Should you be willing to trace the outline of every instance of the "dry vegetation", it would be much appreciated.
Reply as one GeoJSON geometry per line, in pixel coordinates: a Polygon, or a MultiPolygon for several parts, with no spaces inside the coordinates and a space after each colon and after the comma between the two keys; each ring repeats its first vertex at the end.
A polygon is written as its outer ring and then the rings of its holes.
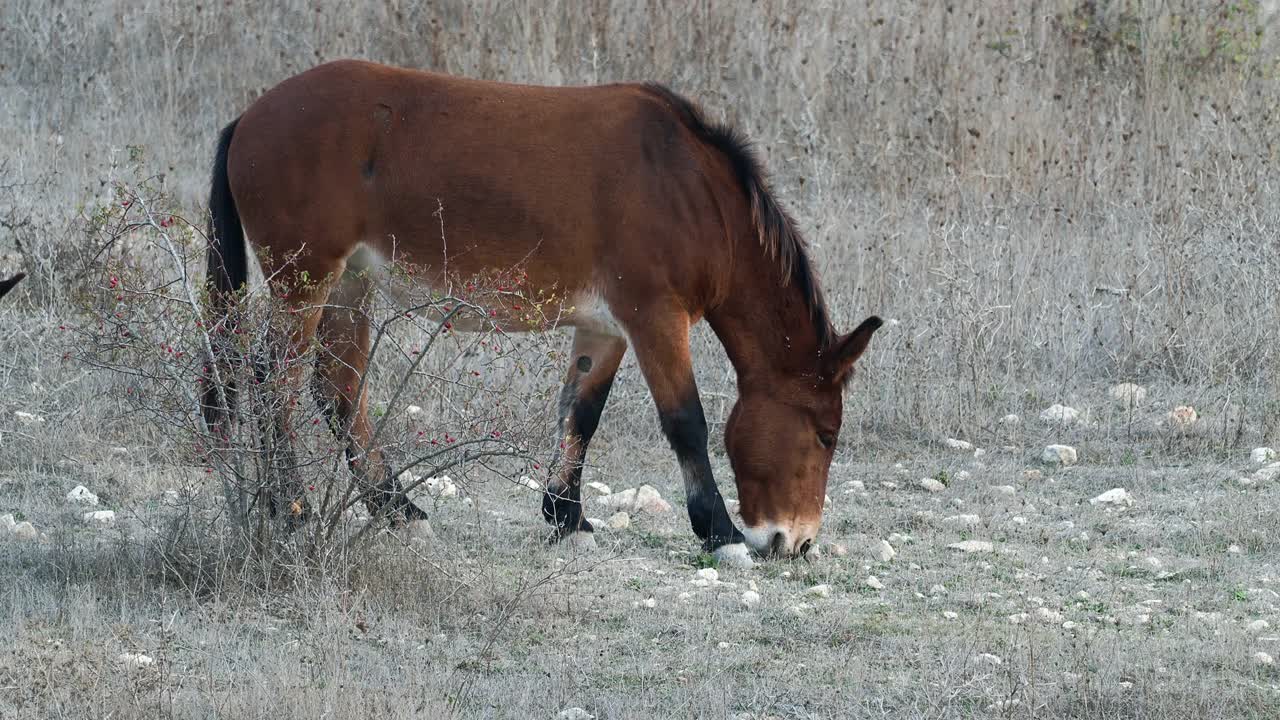
{"type": "MultiPolygon", "coordinates": [[[[1252,446],[1280,444],[1280,32],[1275,2],[822,2],[538,2],[187,4],[101,0],[79,4],[15,0],[0,10],[0,277],[21,269],[30,277],[0,305],[0,511],[33,522],[43,540],[0,539],[0,609],[10,650],[0,661],[0,713],[7,717],[548,717],[576,705],[599,717],[1275,717],[1280,711],[1280,674],[1254,653],[1280,657],[1276,478],[1241,484],[1252,446]],[[589,476],[620,489],[650,482],[677,504],[674,513],[636,516],[629,530],[601,534],[599,551],[545,550],[536,494],[481,466],[456,475],[467,498],[440,498],[432,543],[408,543],[390,534],[310,566],[288,553],[251,563],[215,527],[221,492],[203,472],[189,431],[141,412],[129,389],[153,387],[94,367],[58,327],[81,321],[87,289],[101,297],[100,275],[85,273],[102,208],[120,206],[113,184],[150,176],[171,212],[199,226],[216,131],[266,87],[321,60],[352,56],[502,80],[559,84],[658,79],[750,132],[810,242],[840,328],[872,312],[897,321],[878,334],[850,391],[823,539],[829,551],[813,564],[770,563],[701,588],[689,584],[701,559],[678,502],[678,475],[634,362],[628,359],[605,414],[589,476]],[[87,528],[63,496],[83,483],[120,515],[110,529],[87,528]],[[1081,464],[1027,479],[1049,441],[1077,446],[1081,464]],[[1077,407],[1092,421],[1067,428],[1035,421],[1051,402],[1077,407]],[[1143,405],[1118,408],[1106,388],[1124,380],[1148,388],[1143,405]],[[1119,485],[1135,495],[1134,506],[1107,510],[1086,500],[1119,485]],[[997,553],[974,558],[945,549],[962,538],[994,541],[997,553]],[[1173,405],[1194,405],[1200,421],[1180,431],[1164,421],[1173,405]],[[980,459],[943,447],[945,437],[963,437],[990,451],[980,459]],[[898,550],[891,562],[872,558],[864,548],[884,537],[898,550]],[[130,669],[122,652],[147,653],[156,664],[130,669]],[[763,602],[744,611],[740,596],[753,582],[763,602]],[[940,494],[914,487],[926,475],[945,482],[940,494]],[[43,416],[39,426],[15,420],[15,410],[43,416]],[[813,584],[830,584],[830,598],[805,595],[813,584]],[[997,423],[1010,412],[1024,419],[1016,429],[997,423]]],[[[696,336],[700,382],[713,426],[728,415],[735,381],[709,331],[696,336]]],[[[525,424],[544,424],[558,371],[540,343],[519,345],[539,369],[513,383],[525,424]]],[[[415,396],[434,423],[464,391],[418,383],[415,396]]],[[[435,379],[490,358],[454,350],[429,366],[435,379]]],[[[133,259],[161,287],[176,269],[133,259]]],[[[387,383],[375,399],[394,417],[387,383]]]]}

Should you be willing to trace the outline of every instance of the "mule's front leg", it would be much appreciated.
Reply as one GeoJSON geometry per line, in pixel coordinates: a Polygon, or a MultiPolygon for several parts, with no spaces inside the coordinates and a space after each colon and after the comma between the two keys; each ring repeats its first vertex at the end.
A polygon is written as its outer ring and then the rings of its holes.
{"type": "Polygon", "coordinates": [[[562,538],[575,531],[591,532],[594,528],[584,519],[581,498],[581,480],[587,447],[596,429],[619,366],[627,347],[626,340],[578,328],[575,333],[570,365],[560,396],[559,418],[556,446],[560,462],[548,484],[543,500],[543,515],[557,530],[557,537],[562,538]]]}
{"type": "Polygon", "coordinates": [[[742,534],[731,520],[715,481],[709,460],[707,424],[695,382],[689,345],[689,317],[682,313],[649,313],[650,321],[629,331],[643,373],[656,403],[664,433],[676,455],[683,475],[690,521],[695,534],[704,541],[704,547],[723,561],[748,566],[751,562],[742,534]]]}

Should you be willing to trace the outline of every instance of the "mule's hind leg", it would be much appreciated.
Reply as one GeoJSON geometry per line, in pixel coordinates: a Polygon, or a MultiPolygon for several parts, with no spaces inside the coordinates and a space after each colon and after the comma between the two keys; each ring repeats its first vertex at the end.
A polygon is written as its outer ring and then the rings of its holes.
{"type": "Polygon", "coordinates": [[[743,536],[731,519],[714,479],[708,455],[708,431],[693,372],[689,338],[690,318],[684,311],[673,308],[659,308],[637,314],[638,320],[626,329],[658,410],[663,431],[678,458],[685,485],[689,517],[695,534],[704,541],[704,548],[722,559],[745,564],[750,562],[743,536]]]}
{"type": "Polygon", "coordinates": [[[543,499],[543,515],[556,528],[560,537],[579,530],[589,532],[593,529],[583,516],[580,485],[586,450],[595,431],[618,369],[627,347],[625,339],[580,328],[575,331],[569,369],[560,395],[558,432],[556,441],[561,463],[549,483],[543,499]]]}
{"type": "Polygon", "coordinates": [[[367,412],[368,384],[364,381],[370,353],[370,324],[367,309],[370,287],[366,274],[346,271],[331,292],[329,303],[323,312],[317,334],[320,343],[312,383],[313,395],[327,416],[331,429],[339,441],[346,443],[345,452],[348,464],[358,484],[367,494],[367,505],[375,516],[401,512],[406,520],[424,519],[426,514],[409,500],[385,462],[381,449],[373,446],[374,429],[367,412]]]}

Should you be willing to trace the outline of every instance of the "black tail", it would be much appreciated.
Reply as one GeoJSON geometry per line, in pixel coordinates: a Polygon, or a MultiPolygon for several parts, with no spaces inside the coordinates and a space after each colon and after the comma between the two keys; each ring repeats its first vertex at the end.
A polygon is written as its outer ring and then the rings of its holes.
{"type": "Polygon", "coordinates": [[[216,149],[209,199],[210,216],[208,238],[206,279],[210,311],[208,320],[214,348],[214,357],[209,358],[210,366],[206,374],[203,410],[206,423],[211,432],[218,433],[217,429],[233,408],[234,385],[229,382],[221,389],[215,379],[223,373],[215,373],[215,363],[226,373],[231,369],[222,361],[225,350],[231,343],[229,336],[234,330],[234,316],[230,313],[235,294],[247,281],[248,270],[243,229],[229,183],[227,171],[228,151],[239,119],[222,129],[216,149]]]}

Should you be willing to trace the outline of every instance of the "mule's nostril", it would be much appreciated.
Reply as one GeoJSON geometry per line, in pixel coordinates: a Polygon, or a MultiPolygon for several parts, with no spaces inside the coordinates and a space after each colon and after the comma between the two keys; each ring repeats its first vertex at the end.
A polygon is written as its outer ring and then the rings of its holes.
{"type": "Polygon", "coordinates": [[[770,549],[773,554],[778,555],[783,554],[785,550],[786,538],[785,534],[781,531],[776,531],[773,535],[770,544],[770,549]]]}
{"type": "Polygon", "coordinates": [[[799,556],[805,556],[813,544],[811,539],[806,539],[800,546],[798,552],[799,556]]]}

